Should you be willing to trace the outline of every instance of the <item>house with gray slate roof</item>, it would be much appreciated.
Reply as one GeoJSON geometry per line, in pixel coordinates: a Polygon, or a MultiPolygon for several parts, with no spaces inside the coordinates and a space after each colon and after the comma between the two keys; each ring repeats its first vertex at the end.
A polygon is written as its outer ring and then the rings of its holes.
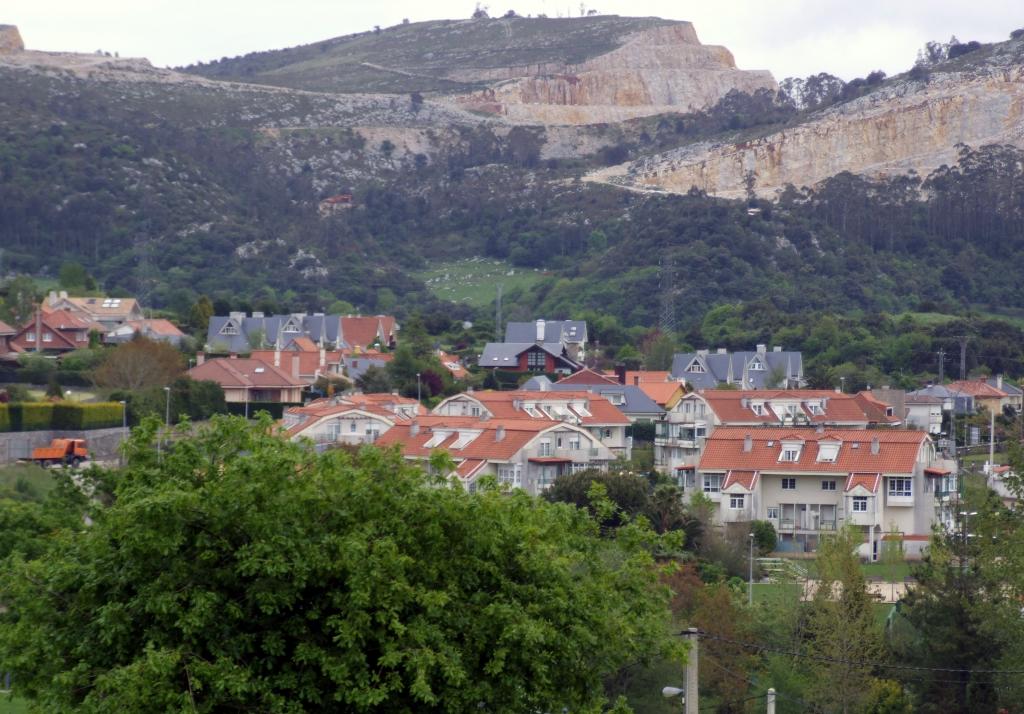
{"type": "Polygon", "coordinates": [[[552,383],[545,375],[537,375],[522,385],[521,389],[533,391],[573,392],[586,391],[601,395],[607,399],[633,422],[656,422],[664,417],[665,411],[638,386],[614,384],[606,382],[596,382],[592,384],[584,384],[574,383],[570,384],[552,383]]]}
{"type": "Polygon", "coordinates": [[[550,344],[559,343],[564,344],[572,360],[583,363],[587,339],[587,321],[570,320],[560,321],[548,321],[541,319],[531,322],[507,322],[504,343],[523,343],[542,342],[550,344]]]}
{"type": "Polygon", "coordinates": [[[730,352],[722,348],[716,351],[700,350],[690,353],[675,354],[670,375],[675,379],[684,379],[693,390],[714,389],[724,385],[730,385],[743,389],[783,388],[787,389],[802,388],[806,386],[803,370],[802,353],[795,351],[783,351],[780,346],[768,351],[766,345],[759,344],[753,352],[730,352]]]}
{"type": "Polygon", "coordinates": [[[286,349],[294,339],[308,337],[319,347],[338,350],[347,349],[366,349],[374,345],[393,348],[396,341],[398,326],[392,316],[350,316],[298,313],[268,316],[254,311],[250,317],[243,312],[233,312],[226,316],[211,316],[205,345],[208,351],[240,354],[263,348],[286,349]]]}

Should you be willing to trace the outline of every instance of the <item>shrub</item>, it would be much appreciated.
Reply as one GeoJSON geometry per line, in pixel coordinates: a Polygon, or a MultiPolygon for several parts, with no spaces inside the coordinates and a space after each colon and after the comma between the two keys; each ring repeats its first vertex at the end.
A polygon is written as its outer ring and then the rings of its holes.
{"type": "MultiPolygon", "coordinates": [[[[248,404],[248,412],[249,418],[254,418],[258,412],[265,411],[274,419],[281,419],[285,409],[294,406],[300,406],[300,404],[273,402],[258,402],[250,401],[248,404]]],[[[246,404],[243,402],[231,402],[226,405],[229,414],[245,416],[246,411],[246,404]]]]}
{"type": "Polygon", "coordinates": [[[29,431],[48,430],[52,424],[53,404],[49,403],[15,403],[8,406],[12,431],[29,431]]]}
{"type": "Polygon", "coordinates": [[[965,43],[952,45],[949,49],[948,54],[948,59],[952,59],[977,50],[981,48],[981,44],[976,41],[972,41],[965,43]]]}
{"type": "Polygon", "coordinates": [[[52,428],[59,430],[83,430],[105,428],[122,425],[122,404],[115,402],[84,404],[65,402],[53,404],[52,428]]]}
{"type": "Polygon", "coordinates": [[[775,550],[777,543],[777,533],[772,523],[764,520],[757,520],[752,522],[750,526],[758,552],[763,556],[775,550]]]}

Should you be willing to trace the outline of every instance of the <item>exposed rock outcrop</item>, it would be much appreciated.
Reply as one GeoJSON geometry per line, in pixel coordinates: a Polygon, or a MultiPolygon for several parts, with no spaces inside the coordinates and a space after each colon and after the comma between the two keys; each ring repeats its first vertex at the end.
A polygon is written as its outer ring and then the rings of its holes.
{"type": "Polygon", "coordinates": [[[0,55],[7,54],[11,54],[24,51],[25,47],[17,26],[0,24],[0,55]]]}
{"type": "Polygon", "coordinates": [[[601,172],[590,178],[636,188],[684,193],[694,187],[725,198],[745,196],[747,175],[753,175],[756,194],[774,196],[788,184],[810,187],[838,173],[848,171],[872,177],[906,173],[913,170],[923,175],[940,166],[956,162],[956,145],[1009,144],[1024,148],[1024,64],[1020,64],[1024,43],[1016,54],[1013,47],[977,66],[933,73],[929,80],[901,79],[865,96],[811,116],[805,123],[750,141],[728,144],[699,143],[601,172]]]}
{"type": "Polygon", "coordinates": [[[517,123],[566,124],[606,123],[669,112],[691,112],[711,107],[732,90],[751,93],[762,88],[775,89],[777,85],[770,72],[737,70],[732,54],[725,47],[701,45],[691,23],[682,22],[633,33],[617,49],[574,65],[543,65],[485,70],[465,68],[450,75],[452,79],[468,82],[491,81],[497,84],[485,90],[457,97],[456,101],[466,108],[495,114],[517,123]]]}

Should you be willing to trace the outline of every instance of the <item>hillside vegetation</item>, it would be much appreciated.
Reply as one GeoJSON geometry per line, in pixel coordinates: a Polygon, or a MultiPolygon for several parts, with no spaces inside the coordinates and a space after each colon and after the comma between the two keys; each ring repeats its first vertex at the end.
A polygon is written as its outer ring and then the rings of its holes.
{"type": "Polygon", "coordinates": [[[512,18],[448,20],[403,24],[380,30],[350,35],[287,49],[253,53],[189,67],[185,70],[214,79],[228,79],[319,91],[395,93],[461,91],[482,87],[484,82],[465,76],[474,70],[506,68],[545,64],[572,65],[614,50],[628,34],[645,29],[676,23],[658,18],[633,18],[606,15],[580,18],[512,18]]]}

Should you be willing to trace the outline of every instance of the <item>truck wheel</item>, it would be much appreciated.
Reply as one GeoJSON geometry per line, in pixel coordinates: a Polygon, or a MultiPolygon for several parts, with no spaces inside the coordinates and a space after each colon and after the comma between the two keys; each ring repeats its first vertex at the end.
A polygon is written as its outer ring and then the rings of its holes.
{"type": "Polygon", "coordinates": [[[81,459],[78,457],[76,457],[72,459],[71,464],[72,467],[77,469],[81,463],[81,459]]]}

